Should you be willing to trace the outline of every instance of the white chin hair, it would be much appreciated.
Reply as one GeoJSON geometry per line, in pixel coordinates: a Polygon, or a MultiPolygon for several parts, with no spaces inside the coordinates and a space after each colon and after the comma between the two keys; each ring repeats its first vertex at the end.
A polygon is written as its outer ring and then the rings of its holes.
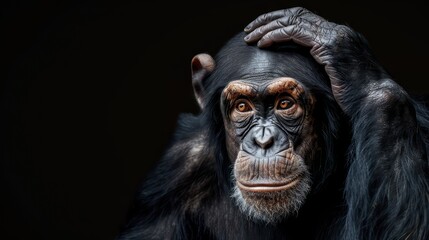
{"type": "Polygon", "coordinates": [[[266,192],[262,193],[242,191],[235,185],[232,196],[240,209],[240,210],[252,220],[257,221],[262,221],[267,223],[274,224],[286,217],[292,214],[296,214],[304,202],[310,189],[311,182],[307,174],[292,188],[275,192],[266,192]]]}

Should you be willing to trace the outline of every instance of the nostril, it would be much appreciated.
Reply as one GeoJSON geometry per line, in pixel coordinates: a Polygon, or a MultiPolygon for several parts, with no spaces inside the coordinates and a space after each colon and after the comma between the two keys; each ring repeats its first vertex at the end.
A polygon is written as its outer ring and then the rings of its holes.
{"type": "Polygon", "coordinates": [[[268,136],[270,137],[262,138],[255,138],[255,140],[256,144],[262,148],[263,149],[267,149],[271,147],[274,141],[274,140],[273,136],[268,136]]]}

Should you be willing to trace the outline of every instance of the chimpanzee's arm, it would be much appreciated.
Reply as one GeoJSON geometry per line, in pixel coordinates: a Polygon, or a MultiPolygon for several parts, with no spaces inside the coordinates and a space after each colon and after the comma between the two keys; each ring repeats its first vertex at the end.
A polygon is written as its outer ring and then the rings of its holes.
{"type": "Polygon", "coordinates": [[[344,228],[344,239],[429,239],[429,175],[425,136],[422,124],[417,119],[425,118],[415,111],[417,106],[403,88],[395,83],[373,56],[365,39],[349,27],[329,22],[303,8],[293,8],[273,12],[262,15],[248,25],[244,30],[249,34],[244,38],[248,43],[257,42],[259,47],[267,47],[273,44],[288,41],[293,41],[301,45],[309,47],[312,55],[318,63],[323,64],[330,79],[333,95],[342,109],[351,119],[353,135],[350,164],[346,185],[346,196],[348,207],[344,228]]]}

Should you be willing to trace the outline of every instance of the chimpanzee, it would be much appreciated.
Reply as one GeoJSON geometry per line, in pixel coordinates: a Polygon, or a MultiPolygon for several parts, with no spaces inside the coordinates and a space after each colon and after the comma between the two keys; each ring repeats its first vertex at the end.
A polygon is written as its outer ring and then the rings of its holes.
{"type": "Polygon", "coordinates": [[[365,39],[349,27],[329,22],[305,9],[297,7],[273,12],[262,15],[248,25],[243,33],[237,34],[220,50],[215,59],[207,54],[196,55],[192,60],[192,82],[196,98],[201,110],[199,115],[182,115],[173,142],[156,168],[149,174],[136,201],[132,215],[118,239],[388,239],[429,239],[429,171],[428,150],[429,116],[424,104],[414,99],[394,81],[373,56],[365,39]]]}

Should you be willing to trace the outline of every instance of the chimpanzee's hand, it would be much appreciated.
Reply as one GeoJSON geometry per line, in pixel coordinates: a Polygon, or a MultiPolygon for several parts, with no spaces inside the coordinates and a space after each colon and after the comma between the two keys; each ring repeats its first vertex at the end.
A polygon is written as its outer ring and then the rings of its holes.
{"type": "Polygon", "coordinates": [[[310,53],[318,63],[324,65],[327,73],[330,78],[334,96],[341,107],[345,110],[348,96],[355,98],[364,93],[368,92],[368,88],[376,82],[384,78],[389,78],[384,70],[375,60],[370,51],[365,39],[360,35],[347,26],[336,24],[328,21],[304,8],[297,7],[288,9],[276,11],[261,15],[248,25],[244,31],[249,34],[244,38],[247,43],[257,42],[258,46],[262,48],[267,47],[275,43],[279,43],[287,41],[292,41],[298,44],[311,48],[310,53]],[[350,96],[350,89],[354,89],[352,93],[355,96],[350,96]]]}

